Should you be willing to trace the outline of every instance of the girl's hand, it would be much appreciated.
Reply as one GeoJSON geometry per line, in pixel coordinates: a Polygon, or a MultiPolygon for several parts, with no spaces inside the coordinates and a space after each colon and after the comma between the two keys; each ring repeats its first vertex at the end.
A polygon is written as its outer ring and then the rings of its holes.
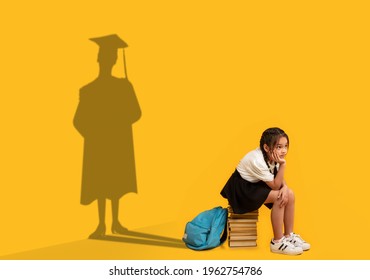
{"type": "Polygon", "coordinates": [[[285,184],[279,191],[278,198],[279,201],[280,199],[279,205],[280,207],[284,207],[288,202],[288,188],[285,184]]]}
{"type": "Polygon", "coordinates": [[[285,158],[283,158],[279,157],[278,153],[275,151],[273,151],[271,155],[273,160],[278,163],[281,164],[285,164],[286,162],[285,158]]]}

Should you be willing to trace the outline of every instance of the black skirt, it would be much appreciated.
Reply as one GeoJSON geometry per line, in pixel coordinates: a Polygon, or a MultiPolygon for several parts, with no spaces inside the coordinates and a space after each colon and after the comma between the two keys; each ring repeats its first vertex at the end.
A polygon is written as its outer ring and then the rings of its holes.
{"type": "MultiPolygon", "coordinates": [[[[228,199],[229,204],[232,208],[234,213],[240,214],[250,212],[259,209],[263,205],[267,198],[271,190],[271,189],[265,182],[261,181],[256,183],[252,183],[242,178],[238,171],[236,169],[225,185],[221,192],[221,194],[224,198],[228,199]]],[[[270,209],[272,208],[272,203],[271,202],[265,205],[270,209]]]]}

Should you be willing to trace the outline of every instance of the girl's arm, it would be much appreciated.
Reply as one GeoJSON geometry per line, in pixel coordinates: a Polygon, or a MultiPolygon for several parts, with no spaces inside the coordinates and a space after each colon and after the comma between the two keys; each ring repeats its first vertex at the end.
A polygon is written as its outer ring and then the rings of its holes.
{"type": "Polygon", "coordinates": [[[267,182],[265,183],[273,190],[279,190],[282,186],[284,182],[284,174],[286,165],[286,161],[284,158],[280,158],[277,154],[276,152],[273,152],[271,156],[274,161],[279,163],[280,164],[278,172],[273,181],[267,182]]]}
{"type": "Polygon", "coordinates": [[[284,182],[284,174],[286,163],[282,164],[280,164],[280,166],[276,176],[273,181],[267,182],[265,183],[273,190],[278,190],[280,189],[284,182]]]}

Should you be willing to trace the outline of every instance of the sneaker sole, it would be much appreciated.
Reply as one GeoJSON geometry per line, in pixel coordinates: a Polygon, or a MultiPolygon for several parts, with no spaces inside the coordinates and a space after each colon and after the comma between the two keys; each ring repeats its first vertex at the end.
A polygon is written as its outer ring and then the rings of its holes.
{"type": "Polygon", "coordinates": [[[301,255],[303,252],[304,251],[300,252],[302,251],[294,253],[289,253],[286,251],[276,250],[270,249],[271,252],[274,253],[282,254],[287,255],[301,255]]]}
{"type": "Polygon", "coordinates": [[[295,244],[296,249],[298,247],[298,248],[302,248],[303,251],[307,251],[311,248],[310,247],[306,248],[308,247],[304,248],[303,246],[297,246],[295,244]]]}

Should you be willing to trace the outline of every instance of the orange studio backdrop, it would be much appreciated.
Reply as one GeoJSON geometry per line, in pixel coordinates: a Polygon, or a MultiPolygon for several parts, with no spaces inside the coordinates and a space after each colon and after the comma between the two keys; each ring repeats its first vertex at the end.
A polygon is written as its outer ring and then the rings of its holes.
{"type": "MultiPolygon", "coordinates": [[[[1,154],[1,208],[0,254],[2,259],[370,259],[370,245],[365,242],[342,243],[355,234],[361,241],[370,235],[368,201],[370,193],[367,181],[368,150],[369,58],[369,4],[365,1],[289,1],[285,2],[217,1],[105,1],[99,4],[91,1],[68,1],[53,3],[37,0],[23,3],[8,2],[1,5],[0,22],[3,27],[1,50],[1,93],[0,112],[2,121],[1,154]],[[207,252],[196,252],[185,248],[181,242],[185,224],[199,212],[218,205],[227,206],[227,202],[218,194],[244,153],[257,147],[262,130],[272,126],[281,127],[289,134],[291,143],[287,161],[286,181],[296,194],[296,215],[295,230],[311,243],[313,249],[295,258],[269,253],[269,241],[272,236],[268,209],[261,207],[258,225],[258,247],[234,250],[225,245],[207,252]],[[136,187],[120,199],[118,215],[121,222],[134,235],[106,240],[92,240],[87,238],[98,226],[98,213],[96,201],[88,205],[80,205],[84,149],[84,140],[74,126],[73,121],[80,99],[80,89],[99,76],[98,45],[89,39],[116,33],[128,45],[119,54],[113,69],[113,76],[123,79],[127,76],[137,99],[141,114],[131,125],[136,187]]],[[[109,200],[105,212],[108,235],[112,219],[109,200]]]]}

